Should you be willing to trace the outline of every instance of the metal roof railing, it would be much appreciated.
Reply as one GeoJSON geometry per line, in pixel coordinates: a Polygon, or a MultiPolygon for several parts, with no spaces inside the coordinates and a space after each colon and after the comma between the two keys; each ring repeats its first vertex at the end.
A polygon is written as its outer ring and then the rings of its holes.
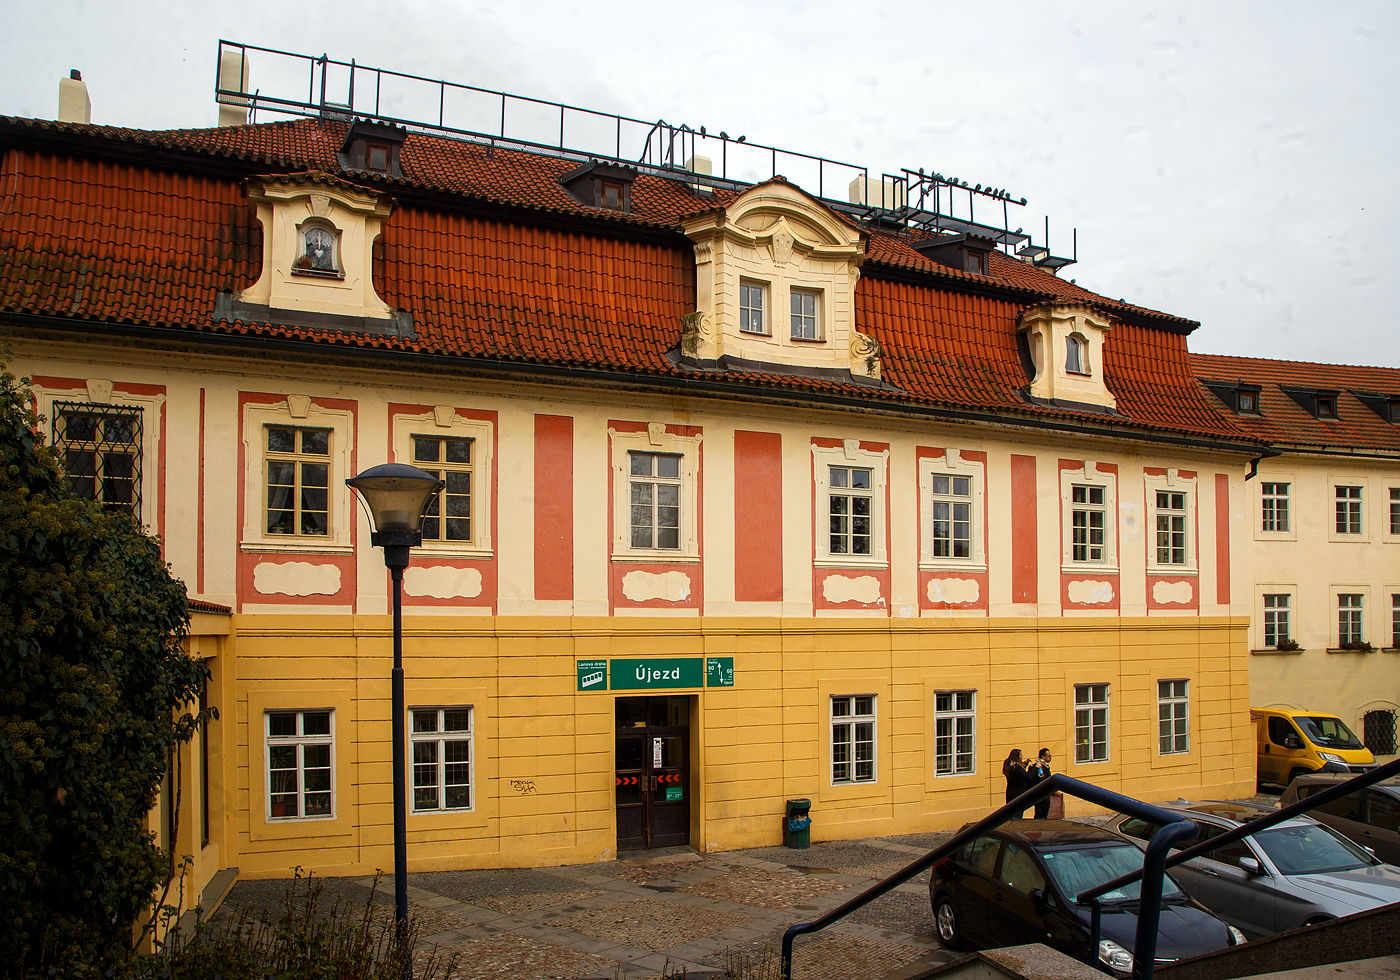
{"type": "Polygon", "coordinates": [[[220,39],[215,84],[216,102],[246,107],[253,121],[259,112],[301,117],[360,117],[454,138],[481,141],[576,159],[609,161],[700,186],[742,188],[782,175],[815,195],[832,209],[863,219],[891,223],[932,234],[964,233],[984,238],[1052,270],[1075,260],[1053,256],[1020,227],[1012,228],[1009,207],[1028,203],[1005,190],[919,169],[874,175],[866,166],[763,144],[702,127],[641,119],[356,63],[220,39]],[[237,55],[235,78],[223,71],[225,54],[237,55]],[[249,81],[252,54],[257,55],[258,86],[249,81]],[[841,197],[858,180],[859,193],[841,197]],[[713,173],[701,169],[701,157],[708,160],[713,173]],[[979,201],[983,206],[983,221],[976,216],[979,201]],[[993,208],[992,220],[986,220],[986,207],[993,208]]]}

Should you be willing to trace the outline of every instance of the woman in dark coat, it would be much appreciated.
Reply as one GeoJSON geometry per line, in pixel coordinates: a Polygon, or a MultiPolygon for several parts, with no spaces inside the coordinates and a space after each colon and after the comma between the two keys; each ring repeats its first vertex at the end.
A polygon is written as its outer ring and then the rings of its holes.
{"type": "MultiPolygon", "coordinates": [[[[1003,773],[1006,779],[1006,802],[1009,803],[1028,789],[1030,784],[1020,748],[1012,750],[1010,754],[1003,764],[1003,773]]],[[[1013,814],[1012,818],[1021,818],[1023,812],[1013,814]]]]}

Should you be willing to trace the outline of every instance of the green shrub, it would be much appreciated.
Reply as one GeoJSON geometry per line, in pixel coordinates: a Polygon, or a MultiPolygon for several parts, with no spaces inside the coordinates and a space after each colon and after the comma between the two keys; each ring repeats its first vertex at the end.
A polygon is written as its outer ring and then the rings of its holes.
{"type": "Polygon", "coordinates": [[[145,826],[174,747],[192,736],[197,721],[182,709],[195,697],[208,671],[180,648],[189,623],[185,587],[170,575],[156,542],[125,515],[109,513],[70,491],[51,450],[45,448],[27,385],[5,371],[0,374],[0,961],[11,976],[56,969],[69,976],[106,972],[129,959],[135,925],[173,869],[145,826]]]}

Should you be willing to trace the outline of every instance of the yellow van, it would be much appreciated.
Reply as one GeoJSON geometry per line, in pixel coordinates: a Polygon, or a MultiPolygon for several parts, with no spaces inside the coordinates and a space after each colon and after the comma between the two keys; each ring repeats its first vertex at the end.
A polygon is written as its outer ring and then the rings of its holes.
{"type": "Polygon", "coordinates": [[[1376,767],[1375,757],[1339,718],[1327,712],[1285,709],[1250,708],[1251,718],[1256,724],[1258,779],[1260,783],[1271,783],[1286,786],[1298,775],[1317,772],[1362,773],[1376,767]]]}

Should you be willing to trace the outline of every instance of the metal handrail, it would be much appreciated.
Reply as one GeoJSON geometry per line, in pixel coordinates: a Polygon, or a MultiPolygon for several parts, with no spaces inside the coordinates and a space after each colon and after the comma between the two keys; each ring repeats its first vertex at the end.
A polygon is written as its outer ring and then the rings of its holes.
{"type": "MultiPolygon", "coordinates": [[[[954,837],[899,871],[812,922],[794,925],[786,930],[782,940],[780,970],[781,980],[791,980],[793,940],[799,935],[820,931],[951,856],[964,844],[1059,791],[1112,810],[1127,813],[1162,825],[1146,848],[1142,870],[1134,873],[1133,881],[1143,877],[1133,961],[1132,980],[1151,980],[1157,943],[1163,879],[1172,844],[1195,833],[1195,823],[1154,806],[1061,774],[1054,774],[987,816],[957,833],[954,837]]],[[[1098,907],[1097,897],[1110,888],[1096,888],[1091,904],[1092,940],[1089,965],[1096,966],[1098,907]]]]}
{"type": "MultiPolygon", "coordinates": [[[[1166,866],[1171,867],[1248,836],[1343,797],[1355,791],[1400,774],[1400,758],[1340,783],[1333,787],[1284,807],[1191,847],[1177,852],[1167,859],[1166,866]]],[[[1144,873],[1140,871],[1129,873],[1081,894],[1080,899],[1093,898],[1138,880],[1144,873]]],[[[1161,832],[1153,837],[1154,843],[1161,832]]]]}

